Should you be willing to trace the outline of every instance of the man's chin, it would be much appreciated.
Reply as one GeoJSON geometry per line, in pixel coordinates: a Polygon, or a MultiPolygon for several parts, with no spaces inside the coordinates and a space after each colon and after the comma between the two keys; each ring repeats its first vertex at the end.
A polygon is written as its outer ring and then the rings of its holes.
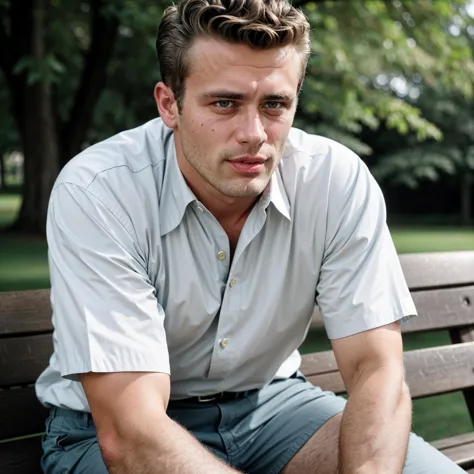
{"type": "Polygon", "coordinates": [[[257,182],[256,183],[254,179],[250,182],[244,183],[232,183],[229,187],[224,187],[220,190],[225,196],[236,198],[246,198],[257,197],[263,193],[266,188],[268,184],[268,180],[257,182]]]}

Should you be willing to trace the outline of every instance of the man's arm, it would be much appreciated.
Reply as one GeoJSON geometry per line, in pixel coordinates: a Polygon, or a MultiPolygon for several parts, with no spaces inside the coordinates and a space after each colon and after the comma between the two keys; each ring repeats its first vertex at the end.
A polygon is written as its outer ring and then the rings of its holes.
{"type": "Polygon", "coordinates": [[[332,345],[341,374],[349,394],[348,401],[343,414],[339,439],[339,474],[400,474],[404,464],[411,425],[411,400],[409,390],[404,380],[403,349],[399,322],[394,323],[345,338],[333,340],[332,345]]]}
{"type": "Polygon", "coordinates": [[[111,474],[183,474],[198,473],[221,474],[238,472],[223,463],[207,450],[191,435],[166,415],[166,408],[168,403],[170,388],[169,375],[160,373],[143,373],[129,372],[104,374],[94,373],[82,374],[80,378],[86,394],[97,430],[100,449],[107,468],[111,474]]]}

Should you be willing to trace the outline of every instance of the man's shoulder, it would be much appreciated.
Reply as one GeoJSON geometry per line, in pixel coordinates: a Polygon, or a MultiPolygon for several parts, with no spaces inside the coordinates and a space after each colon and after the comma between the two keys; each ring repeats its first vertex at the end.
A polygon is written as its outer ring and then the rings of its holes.
{"type": "Polygon", "coordinates": [[[163,123],[160,119],[154,119],[138,127],[121,132],[89,147],[71,159],[61,171],[55,183],[55,187],[67,183],[86,189],[103,184],[109,186],[124,186],[123,179],[132,180],[140,180],[143,174],[154,174],[154,168],[166,160],[167,143],[172,136],[172,132],[163,123]]]}

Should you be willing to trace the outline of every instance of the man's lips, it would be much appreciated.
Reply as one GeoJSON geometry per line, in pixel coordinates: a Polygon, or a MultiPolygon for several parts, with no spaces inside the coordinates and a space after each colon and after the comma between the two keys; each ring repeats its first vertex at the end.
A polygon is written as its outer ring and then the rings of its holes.
{"type": "Polygon", "coordinates": [[[236,173],[243,175],[253,175],[260,174],[264,169],[266,159],[262,157],[246,156],[242,156],[229,160],[230,165],[236,173]]]}
{"type": "Polygon", "coordinates": [[[232,163],[237,162],[249,164],[261,164],[265,162],[266,160],[265,158],[256,156],[251,156],[247,155],[240,157],[234,158],[228,161],[234,162],[232,163]]]}

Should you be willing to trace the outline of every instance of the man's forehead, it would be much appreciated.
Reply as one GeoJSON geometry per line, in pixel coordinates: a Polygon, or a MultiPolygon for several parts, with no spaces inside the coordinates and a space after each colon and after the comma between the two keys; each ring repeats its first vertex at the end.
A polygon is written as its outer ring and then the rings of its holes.
{"type": "Polygon", "coordinates": [[[288,67],[299,61],[300,57],[296,49],[292,46],[277,47],[269,49],[257,49],[241,44],[235,44],[214,38],[210,37],[199,37],[193,43],[188,53],[191,69],[195,72],[202,71],[210,67],[244,67],[260,69],[271,69],[288,67]]]}

